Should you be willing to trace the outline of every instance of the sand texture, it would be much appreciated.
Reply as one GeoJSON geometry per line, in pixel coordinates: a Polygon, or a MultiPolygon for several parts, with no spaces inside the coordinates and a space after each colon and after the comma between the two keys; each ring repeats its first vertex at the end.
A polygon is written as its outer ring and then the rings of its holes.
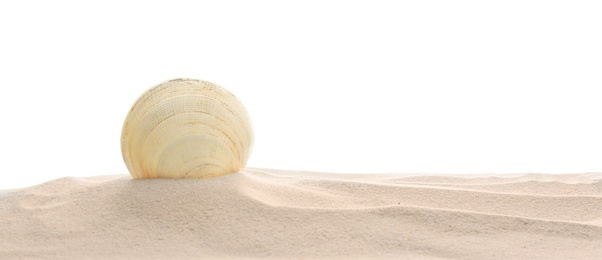
{"type": "Polygon", "coordinates": [[[532,174],[498,175],[402,175],[396,174],[350,175],[257,169],[246,169],[242,172],[210,179],[152,179],[134,180],[128,175],[118,175],[83,178],[66,177],[28,188],[0,191],[0,259],[42,258],[77,259],[85,258],[108,259],[272,258],[277,259],[387,258],[396,259],[602,259],[602,173],[554,175],[532,174]]]}

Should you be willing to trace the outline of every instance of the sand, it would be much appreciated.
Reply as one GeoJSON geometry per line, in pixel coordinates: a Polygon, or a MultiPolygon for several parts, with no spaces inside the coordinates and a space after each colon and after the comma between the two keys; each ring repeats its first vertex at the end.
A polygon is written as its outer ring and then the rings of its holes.
{"type": "Polygon", "coordinates": [[[0,259],[39,258],[76,259],[84,258],[113,259],[133,258],[139,259],[258,258],[290,259],[377,258],[412,259],[602,259],[602,173],[554,175],[536,174],[490,175],[414,175],[386,174],[351,175],[258,169],[246,169],[242,172],[210,179],[193,180],[160,179],[134,180],[128,175],[101,176],[85,178],[66,177],[31,187],[0,191],[0,259]]]}

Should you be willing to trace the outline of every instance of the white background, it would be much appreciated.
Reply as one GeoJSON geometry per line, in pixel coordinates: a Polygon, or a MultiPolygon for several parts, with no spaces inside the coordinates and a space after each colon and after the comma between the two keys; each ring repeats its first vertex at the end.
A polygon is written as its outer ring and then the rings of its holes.
{"type": "Polygon", "coordinates": [[[256,167],[341,172],[458,173],[507,173],[524,172],[569,173],[602,171],[602,7],[599,1],[506,1],[271,1],[209,1],[200,3],[169,1],[162,3],[117,1],[92,4],[81,1],[0,2],[0,189],[24,187],[65,176],[88,176],[127,173],[120,152],[120,131],[127,111],[142,91],[170,78],[191,77],[218,83],[238,96],[250,112],[257,137],[248,167],[256,167]]]}

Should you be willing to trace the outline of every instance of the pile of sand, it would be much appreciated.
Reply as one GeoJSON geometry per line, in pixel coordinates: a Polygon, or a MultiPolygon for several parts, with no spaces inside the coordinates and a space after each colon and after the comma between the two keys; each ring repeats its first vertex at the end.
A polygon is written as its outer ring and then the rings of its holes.
{"type": "Polygon", "coordinates": [[[243,172],[204,180],[180,180],[168,179],[134,180],[127,175],[103,176],[88,178],[63,178],[29,188],[0,191],[0,258],[46,257],[51,258],[198,258],[202,257],[227,258],[433,258],[514,259],[555,258],[602,259],[602,174],[545,175],[541,174],[507,175],[432,175],[426,176],[394,175],[351,175],[252,169],[243,172]]]}

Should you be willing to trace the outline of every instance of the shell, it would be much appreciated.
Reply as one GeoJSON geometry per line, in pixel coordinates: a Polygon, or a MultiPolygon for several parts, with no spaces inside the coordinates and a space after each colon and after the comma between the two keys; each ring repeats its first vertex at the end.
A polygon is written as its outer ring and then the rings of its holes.
{"type": "Polygon", "coordinates": [[[220,86],[208,82],[192,79],[174,79],[162,83],[146,91],[135,103],[130,110],[123,125],[121,144],[123,159],[132,177],[137,178],[208,178],[238,172],[245,166],[251,151],[254,137],[248,113],[240,101],[232,94],[220,86]]]}

